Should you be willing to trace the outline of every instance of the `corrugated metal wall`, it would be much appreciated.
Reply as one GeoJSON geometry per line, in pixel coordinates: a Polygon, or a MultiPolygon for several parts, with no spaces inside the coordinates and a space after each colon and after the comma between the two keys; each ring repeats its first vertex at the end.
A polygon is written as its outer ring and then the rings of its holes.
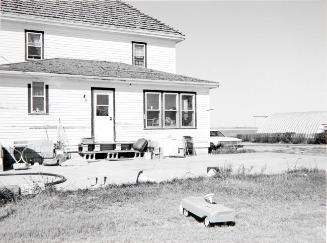
{"type": "Polygon", "coordinates": [[[306,135],[319,133],[324,131],[324,127],[323,124],[327,124],[327,111],[317,111],[313,112],[302,112],[282,113],[278,113],[270,115],[265,121],[258,129],[258,133],[267,133],[265,134],[274,133],[291,133],[304,134],[306,135]]]}

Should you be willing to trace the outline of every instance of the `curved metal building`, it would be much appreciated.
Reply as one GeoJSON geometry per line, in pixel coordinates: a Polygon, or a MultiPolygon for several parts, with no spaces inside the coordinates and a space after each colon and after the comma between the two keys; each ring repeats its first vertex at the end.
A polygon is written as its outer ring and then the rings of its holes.
{"type": "Polygon", "coordinates": [[[322,133],[326,129],[327,119],[327,111],[316,111],[312,112],[300,112],[282,113],[278,113],[270,115],[263,123],[258,129],[258,133],[264,133],[268,134],[273,133],[292,133],[309,135],[310,134],[322,133]]]}

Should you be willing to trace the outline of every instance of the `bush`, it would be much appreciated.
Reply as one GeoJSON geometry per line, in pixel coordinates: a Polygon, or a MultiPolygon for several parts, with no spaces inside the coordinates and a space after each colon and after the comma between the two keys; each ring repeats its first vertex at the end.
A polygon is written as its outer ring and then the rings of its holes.
{"type": "Polygon", "coordinates": [[[243,142],[264,143],[277,143],[298,144],[327,144],[327,142],[326,133],[308,134],[301,134],[291,133],[287,132],[289,133],[284,133],[254,134],[244,134],[246,135],[239,134],[238,133],[237,138],[242,139],[243,142]]]}
{"type": "Polygon", "coordinates": [[[311,139],[308,141],[308,143],[313,144],[327,144],[327,136],[326,132],[324,133],[315,134],[315,136],[311,139]]]}

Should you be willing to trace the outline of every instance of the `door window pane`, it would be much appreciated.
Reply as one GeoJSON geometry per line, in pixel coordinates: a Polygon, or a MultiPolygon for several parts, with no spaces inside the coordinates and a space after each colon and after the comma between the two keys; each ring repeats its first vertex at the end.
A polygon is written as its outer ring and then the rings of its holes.
{"type": "Polygon", "coordinates": [[[107,95],[97,95],[97,105],[109,105],[109,96],[107,95]]]}
{"type": "Polygon", "coordinates": [[[96,116],[109,116],[109,113],[108,106],[96,106],[96,116]]]}

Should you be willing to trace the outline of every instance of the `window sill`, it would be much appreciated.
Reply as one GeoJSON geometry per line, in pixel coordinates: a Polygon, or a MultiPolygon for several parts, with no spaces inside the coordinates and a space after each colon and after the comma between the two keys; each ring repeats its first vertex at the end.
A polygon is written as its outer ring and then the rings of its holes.
{"type": "Polygon", "coordinates": [[[197,129],[197,127],[174,127],[176,128],[172,127],[171,128],[165,127],[164,128],[162,127],[158,128],[144,128],[144,130],[174,130],[178,129],[182,130],[189,129],[197,129]]]}
{"type": "Polygon", "coordinates": [[[37,115],[35,116],[44,115],[49,115],[49,113],[28,113],[28,115],[37,115]]]}
{"type": "Polygon", "coordinates": [[[26,61],[35,61],[44,60],[44,58],[25,58],[26,61]]]}

